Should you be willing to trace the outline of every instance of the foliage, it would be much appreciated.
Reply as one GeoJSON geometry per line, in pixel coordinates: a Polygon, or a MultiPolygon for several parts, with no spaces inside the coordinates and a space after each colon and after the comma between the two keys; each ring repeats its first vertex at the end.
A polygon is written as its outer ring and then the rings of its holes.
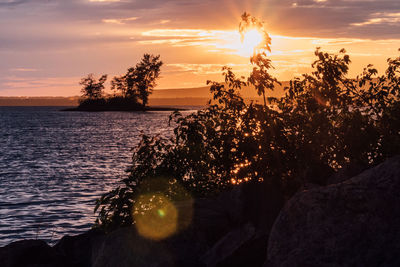
{"type": "Polygon", "coordinates": [[[240,31],[242,42],[246,32],[250,29],[256,29],[261,32],[262,36],[263,34],[263,39],[261,43],[255,49],[253,54],[257,54],[266,50],[271,52],[270,44],[271,46],[271,39],[265,28],[264,22],[259,20],[258,18],[251,16],[248,12],[244,12],[241,17],[241,21],[239,25],[239,33],[240,31]]]}
{"type": "Polygon", "coordinates": [[[139,99],[142,101],[142,105],[146,106],[148,102],[148,98],[156,84],[156,80],[160,74],[160,69],[163,63],[160,59],[160,55],[156,56],[148,54],[144,54],[142,60],[134,67],[129,68],[126,74],[122,76],[117,76],[111,81],[112,89],[117,91],[121,93],[124,98],[139,99]]]}
{"type": "Polygon", "coordinates": [[[121,186],[102,196],[97,203],[98,218],[97,223],[106,228],[135,223],[132,208],[140,195],[149,193],[160,194],[174,200],[188,194],[194,197],[211,195],[241,183],[248,182],[279,186],[287,199],[306,183],[326,184],[329,176],[339,171],[356,165],[366,167],[380,163],[385,159],[400,152],[400,57],[388,60],[388,68],[384,75],[378,76],[377,70],[370,65],[365,68],[362,74],[353,79],[346,77],[351,61],[343,49],[336,55],[322,52],[319,48],[315,52],[316,60],[312,65],[314,72],[292,79],[284,97],[274,100],[273,105],[246,104],[240,94],[241,88],[248,83],[264,94],[266,90],[272,90],[277,80],[268,73],[271,65],[265,54],[254,55],[250,62],[256,66],[249,78],[237,77],[230,68],[223,67],[224,83],[207,81],[216,103],[185,117],[177,113],[171,114],[171,121],[176,124],[173,137],[168,139],[157,136],[144,136],[133,155],[133,163],[129,171],[129,177],[123,180],[121,186]],[[145,186],[149,180],[167,181],[162,189],[145,186]],[[173,188],[177,185],[183,186],[185,194],[177,193],[173,188]]]}
{"type": "Polygon", "coordinates": [[[266,106],[266,102],[265,92],[268,90],[273,90],[275,85],[276,84],[280,84],[277,79],[272,76],[267,71],[272,68],[272,64],[265,51],[271,51],[270,44],[271,46],[271,39],[266,30],[263,22],[256,18],[245,12],[242,16],[241,24],[240,22],[239,27],[239,31],[243,40],[245,33],[249,30],[254,28],[261,33],[263,37],[261,43],[256,47],[255,47],[253,55],[250,58],[250,63],[254,66],[252,71],[248,79],[248,84],[254,86],[258,94],[263,96],[264,106],[266,106]]]}
{"type": "Polygon", "coordinates": [[[136,66],[128,69],[126,74],[122,76],[115,76],[111,82],[111,89],[119,92],[119,95],[109,96],[103,96],[104,84],[107,79],[107,75],[102,76],[97,80],[92,73],[81,80],[83,97],[77,110],[95,111],[112,110],[141,110],[145,109],[148,102],[148,98],[156,84],[156,81],[159,77],[163,63],[160,59],[160,55],[156,56],[145,53],[140,62],[136,64],[136,66]]]}
{"type": "Polygon", "coordinates": [[[148,97],[152,92],[153,89],[156,85],[156,80],[160,74],[160,69],[163,63],[160,59],[160,55],[156,56],[145,54],[140,62],[136,65],[135,72],[135,83],[139,94],[139,98],[141,99],[143,106],[146,106],[148,102],[148,97]]]}
{"type": "Polygon", "coordinates": [[[122,76],[115,76],[111,82],[111,89],[116,91],[120,93],[120,95],[124,98],[132,98],[137,99],[137,95],[133,82],[133,76],[134,68],[129,68],[126,74],[122,76]]]}
{"type": "Polygon", "coordinates": [[[87,98],[92,100],[94,99],[98,99],[103,97],[104,84],[107,79],[107,75],[103,75],[97,80],[94,76],[93,74],[88,74],[87,77],[82,78],[80,84],[84,87],[80,90],[83,94],[83,96],[87,98]]]}
{"type": "Polygon", "coordinates": [[[110,97],[101,98],[93,99],[85,99],[81,101],[78,110],[91,111],[131,111],[142,110],[143,106],[134,99],[130,98],[126,98],[121,96],[114,96],[110,97]]]}

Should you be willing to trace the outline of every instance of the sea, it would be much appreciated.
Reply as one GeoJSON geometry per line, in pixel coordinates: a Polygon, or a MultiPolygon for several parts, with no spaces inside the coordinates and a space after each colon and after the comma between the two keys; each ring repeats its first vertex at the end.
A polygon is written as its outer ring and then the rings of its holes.
{"type": "MultiPolygon", "coordinates": [[[[102,194],[117,186],[120,180],[127,176],[126,170],[131,164],[132,150],[139,142],[143,134],[151,135],[172,136],[173,126],[168,124],[170,111],[136,112],[71,112],[61,111],[64,107],[0,107],[0,247],[20,239],[41,239],[53,244],[64,235],[75,235],[86,231],[92,227],[96,217],[94,212],[95,202],[102,194]]],[[[192,107],[182,112],[184,115],[195,111],[199,107],[192,107]]]]}

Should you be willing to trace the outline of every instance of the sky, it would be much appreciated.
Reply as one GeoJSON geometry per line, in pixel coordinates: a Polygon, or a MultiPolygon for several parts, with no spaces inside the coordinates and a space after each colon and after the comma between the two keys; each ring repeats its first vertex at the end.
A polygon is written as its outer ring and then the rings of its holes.
{"type": "Polygon", "coordinates": [[[263,20],[272,39],[272,50],[270,54],[274,67],[273,74],[283,81],[310,71],[316,47],[331,53],[337,52],[342,48],[346,49],[353,62],[349,75],[354,77],[369,63],[374,64],[381,73],[385,71],[386,58],[400,55],[400,0],[200,0],[30,0],[0,0],[0,96],[74,96],[80,94],[79,80],[90,72],[96,75],[107,74],[111,77],[122,74],[139,61],[144,53],[159,54],[164,63],[157,89],[198,87],[205,86],[207,80],[222,80],[221,67],[229,64],[238,75],[246,75],[250,72],[249,53],[242,46],[238,29],[241,14],[245,11],[263,20]]]}

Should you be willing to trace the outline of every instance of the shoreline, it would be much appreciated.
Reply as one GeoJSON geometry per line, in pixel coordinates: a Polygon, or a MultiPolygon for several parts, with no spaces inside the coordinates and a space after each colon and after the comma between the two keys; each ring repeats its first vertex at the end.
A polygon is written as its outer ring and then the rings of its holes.
{"type": "Polygon", "coordinates": [[[321,266],[329,264],[333,266],[399,266],[398,245],[400,239],[398,235],[398,220],[400,212],[397,189],[400,185],[400,156],[394,156],[380,164],[352,174],[344,172],[336,173],[329,184],[323,186],[310,184],[308,189],[297,192],[280,210],[276,205],[275,198],[268,187],[261,190],[257,184],[244,184],[223,192],[213,197],[193,199],[188,205],[175,204],[178,213],[184,215],[178,218],[176,231],[162,239],[153,239],[140,231],[140,226],[134,225],[119,226],[106,232],[96,227],[79,235],[64,235],[53,247],[41,240],[22,240],[13,242],[0,248],[0,262],[5,266],[44,266],[53,267],[87,266],[97,267],[118,266],[122,267],[139,266],[218,266],[222,267],[241,266],[257,267],[298,266],[321,266]],[[249,199],[250,195],[258,204],[257,209],[250,209],[254,202],[249,199]],[[385,191],[385,197],[380,196],[385,191]]]}
{"type": "Polygon", "coordinates": [[[77,112],[75,111],[86,112],[136,112],[157,111],[180,111],[191,110],[187,108],[169,107],[156,106],[154,107],[147,107],[143,109],[127,108],[117,109],[119,108],[98,108],[90,109],[77,107],[71,108],[62,109],[59,111],[70,111],[77,112]]]}

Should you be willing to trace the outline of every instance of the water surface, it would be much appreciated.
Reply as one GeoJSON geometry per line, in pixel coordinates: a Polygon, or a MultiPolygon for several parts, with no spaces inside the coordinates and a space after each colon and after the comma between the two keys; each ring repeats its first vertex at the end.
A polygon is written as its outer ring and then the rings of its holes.
{"type": "Polygon", "coordinates": [[[164,136],[170,136],[173,130],[168,125],[168,117],[171,112],[99,112],[95,113],[85,112],[61,112],[59,107],[0,107],[0,247],[18,239],[43,239],[51,243],[67,234],[71,235],[80,233],[90,228],[95,219],[93,211],[95,201],[100,195],[116,185],[119,179],[126,175],[125,171],[131,160],[131,149],[139,142],[141,134],[160,134],[164,136]]]}

